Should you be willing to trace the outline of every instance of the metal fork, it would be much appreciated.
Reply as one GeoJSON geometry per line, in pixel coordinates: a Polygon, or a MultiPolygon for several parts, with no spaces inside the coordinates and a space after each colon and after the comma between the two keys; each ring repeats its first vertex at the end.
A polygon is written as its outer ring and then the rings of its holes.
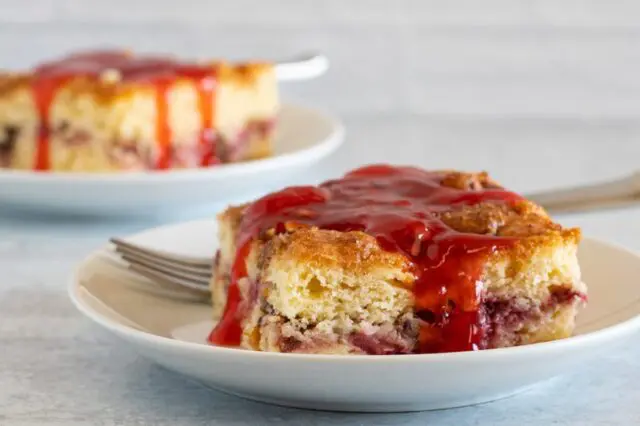
{"type": "Polygon", "coordinates": [[[131,243],[118,238],[111,238],[110,242],[114,245],[115,251],[125,263],[126,267],[133,272],[147,278],[152,281],[179,288],[183,288],[204,293],[210,293],[209,284],[213,274],[213,262],[212,257],[188,257],[143,247],[131,243]]]}
{"type": "MultiPolygon", "coordinates": [[[[115,249],[130,270],[155,282],[205,294],[210,292],[209,285],[213,272],[213,262],[212,257],[187,257],[168,252],[164,252],[138,246],[126,241],[116,238],[112,238],[115,249]]],[[[549,213],[583,212],[614,208],[640,204],[640,172],[627,177],[608,182],[550,191],[533,194],[529,194],[527,198],[543,206],[549,213]]]]}

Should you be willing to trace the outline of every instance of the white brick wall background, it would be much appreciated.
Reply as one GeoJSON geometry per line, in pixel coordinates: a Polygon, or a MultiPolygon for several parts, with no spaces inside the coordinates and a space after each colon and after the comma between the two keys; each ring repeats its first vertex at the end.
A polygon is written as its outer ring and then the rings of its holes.
{"type": "Polygon", "coordinates": [[[190,56],[279,57],[310,49],[320,49],[331,57],[333,66],[329,75],[317,82],[284,88],[293,95],[344,113],[379,113],[454,114],[500,116],[637,117],[640,112],[640,3],[633,0],[448,0],[246,0],[224,1],[198,0],[0,0],[0,59],[5,67],[21,67],[71,49],[101,45],[125,45],[141,50],[174,52],[190,56]]]}
{"type": "Polygon", "coordinates": [[[616,176],[640,166],[640,3],[636,0],[314,0],[246,0],[224,1],[198,0],[0,0],[0,60],[3,67],[18,68],[78,48],[101,46],[127,46],[144,51],[176,53],[187,56],[256,57],[281,58],[314,48],[327,54],[333,63],[329,73],[317,81],[282,85],[286,98],[319,105],[342,116],[348,125],[348,144],[328,164],[334,173],[358,163],[382,160],[475,169],[485,168],[522,190],[616,176]]]}

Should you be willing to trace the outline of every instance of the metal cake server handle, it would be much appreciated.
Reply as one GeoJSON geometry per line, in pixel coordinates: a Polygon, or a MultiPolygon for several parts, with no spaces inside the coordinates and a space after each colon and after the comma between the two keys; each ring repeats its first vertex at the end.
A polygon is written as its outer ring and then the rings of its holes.
{"type": "Polygon", "coordinates": [[[283,61],[276,61],[275,66],[276,76],[279,81],[309,80],[320,76],[326,72],[329,66],[329,61],[327,57],[318,53],[309,53],[283,61]]]}
{"type": "Polygon", "coordinates": [[[541,205],[551,213],[568,213],[585,212],[626,207],[634,205],[640,205],[640,171],[629,176],[606,182],[540,192],[524,195],[528,199],[541,205]]]}

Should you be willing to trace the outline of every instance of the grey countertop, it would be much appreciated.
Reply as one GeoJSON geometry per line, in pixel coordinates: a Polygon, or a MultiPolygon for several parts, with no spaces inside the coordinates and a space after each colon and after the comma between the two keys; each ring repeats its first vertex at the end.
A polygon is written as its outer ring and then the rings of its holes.
{"type": "MultiPolygon", "coordinates": [[[[120,235],[181,217],[125,222],[99,222],[87,220],[3,214],[0,218],[0,425],[255,425],[259,424],[292,425],[306,424],[383,425],[409,424],[466,425],[640,425],[640,339],[624,342],[588,364],[577,365],[563,376],[512,398],[483,405],[444,411],[401,414],[349,414],[303,411],[253,403],[210,390],[173,373],[162,370],[122,345],[75,312],[64,291],[74,265],[111,235],[120,235]]],[[[640,121],[604,121],[520,119],[507,120],[363,116],[348,118],[349,139],[339,153],[309,173],[301,181],[336,173],[362,162],[385,161],[418,164],[427,167],[449,167],[489,170],[506,184],[522,192],[612,177],[635,169],[640,162],[640,121]]],[[[640,249],[640,209],[625,210],[559,218],[565,223],[582,226],[586,234],[610,240],[634,249],[640,249]]]]}

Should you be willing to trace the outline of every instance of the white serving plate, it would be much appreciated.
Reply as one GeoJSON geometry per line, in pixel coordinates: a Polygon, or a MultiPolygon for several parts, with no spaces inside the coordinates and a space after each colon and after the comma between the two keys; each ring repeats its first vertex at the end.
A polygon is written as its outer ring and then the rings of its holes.
{"type": "MultiPolygon", "coordinates": [[[[580,246],[579,255],[585,280],[589,286],[589,306],[580,314],[575,336],[567,339],[521,347],[474,352],[394,356],[349,356],[264,353],[205,345],[205,339],[213,324],[209,307],[186,300],[180,301],[161,296],[150,283],[138,280],[114,267],[112,249],[107,247],[90,255],[78,268],[69,289],[70,296],[78,309],[91,319],[120,338],[122,344],[130,346],[149,359],[212,387],[236,395],[269,403],[305,408],[350,411],[383,412],[423,410],[446,408],[486,402],[514,394],[569,370],[579,363],[587,362],[600,352],[616,350],[615,344],[622,343],[640,328],[640,257],[628,251],[594,239],[586,239],[580,246]]],[[[132,242],[193,256],[214,255],[216,227],[214,221],[197,221],[157,228],[129,237],[132,242]]]]}
{"type": "Polygon", "coordinates": [[[205,210],[214,211],[231,202],[245,201],[295,181],[294,176],[335,151],[343,141],[344,132],[342,124],[335,118],[312,108],[285,104],[282,108],[276,129],[275,142],[275,155],[270,158],[248,162],[223,165],[205,169],[93,174],[89,173],[40,173],[29,171],[0,170],[0,207],[17,208],[23,210],[69,214],[112,216],[144,215],[205,210]]]}

